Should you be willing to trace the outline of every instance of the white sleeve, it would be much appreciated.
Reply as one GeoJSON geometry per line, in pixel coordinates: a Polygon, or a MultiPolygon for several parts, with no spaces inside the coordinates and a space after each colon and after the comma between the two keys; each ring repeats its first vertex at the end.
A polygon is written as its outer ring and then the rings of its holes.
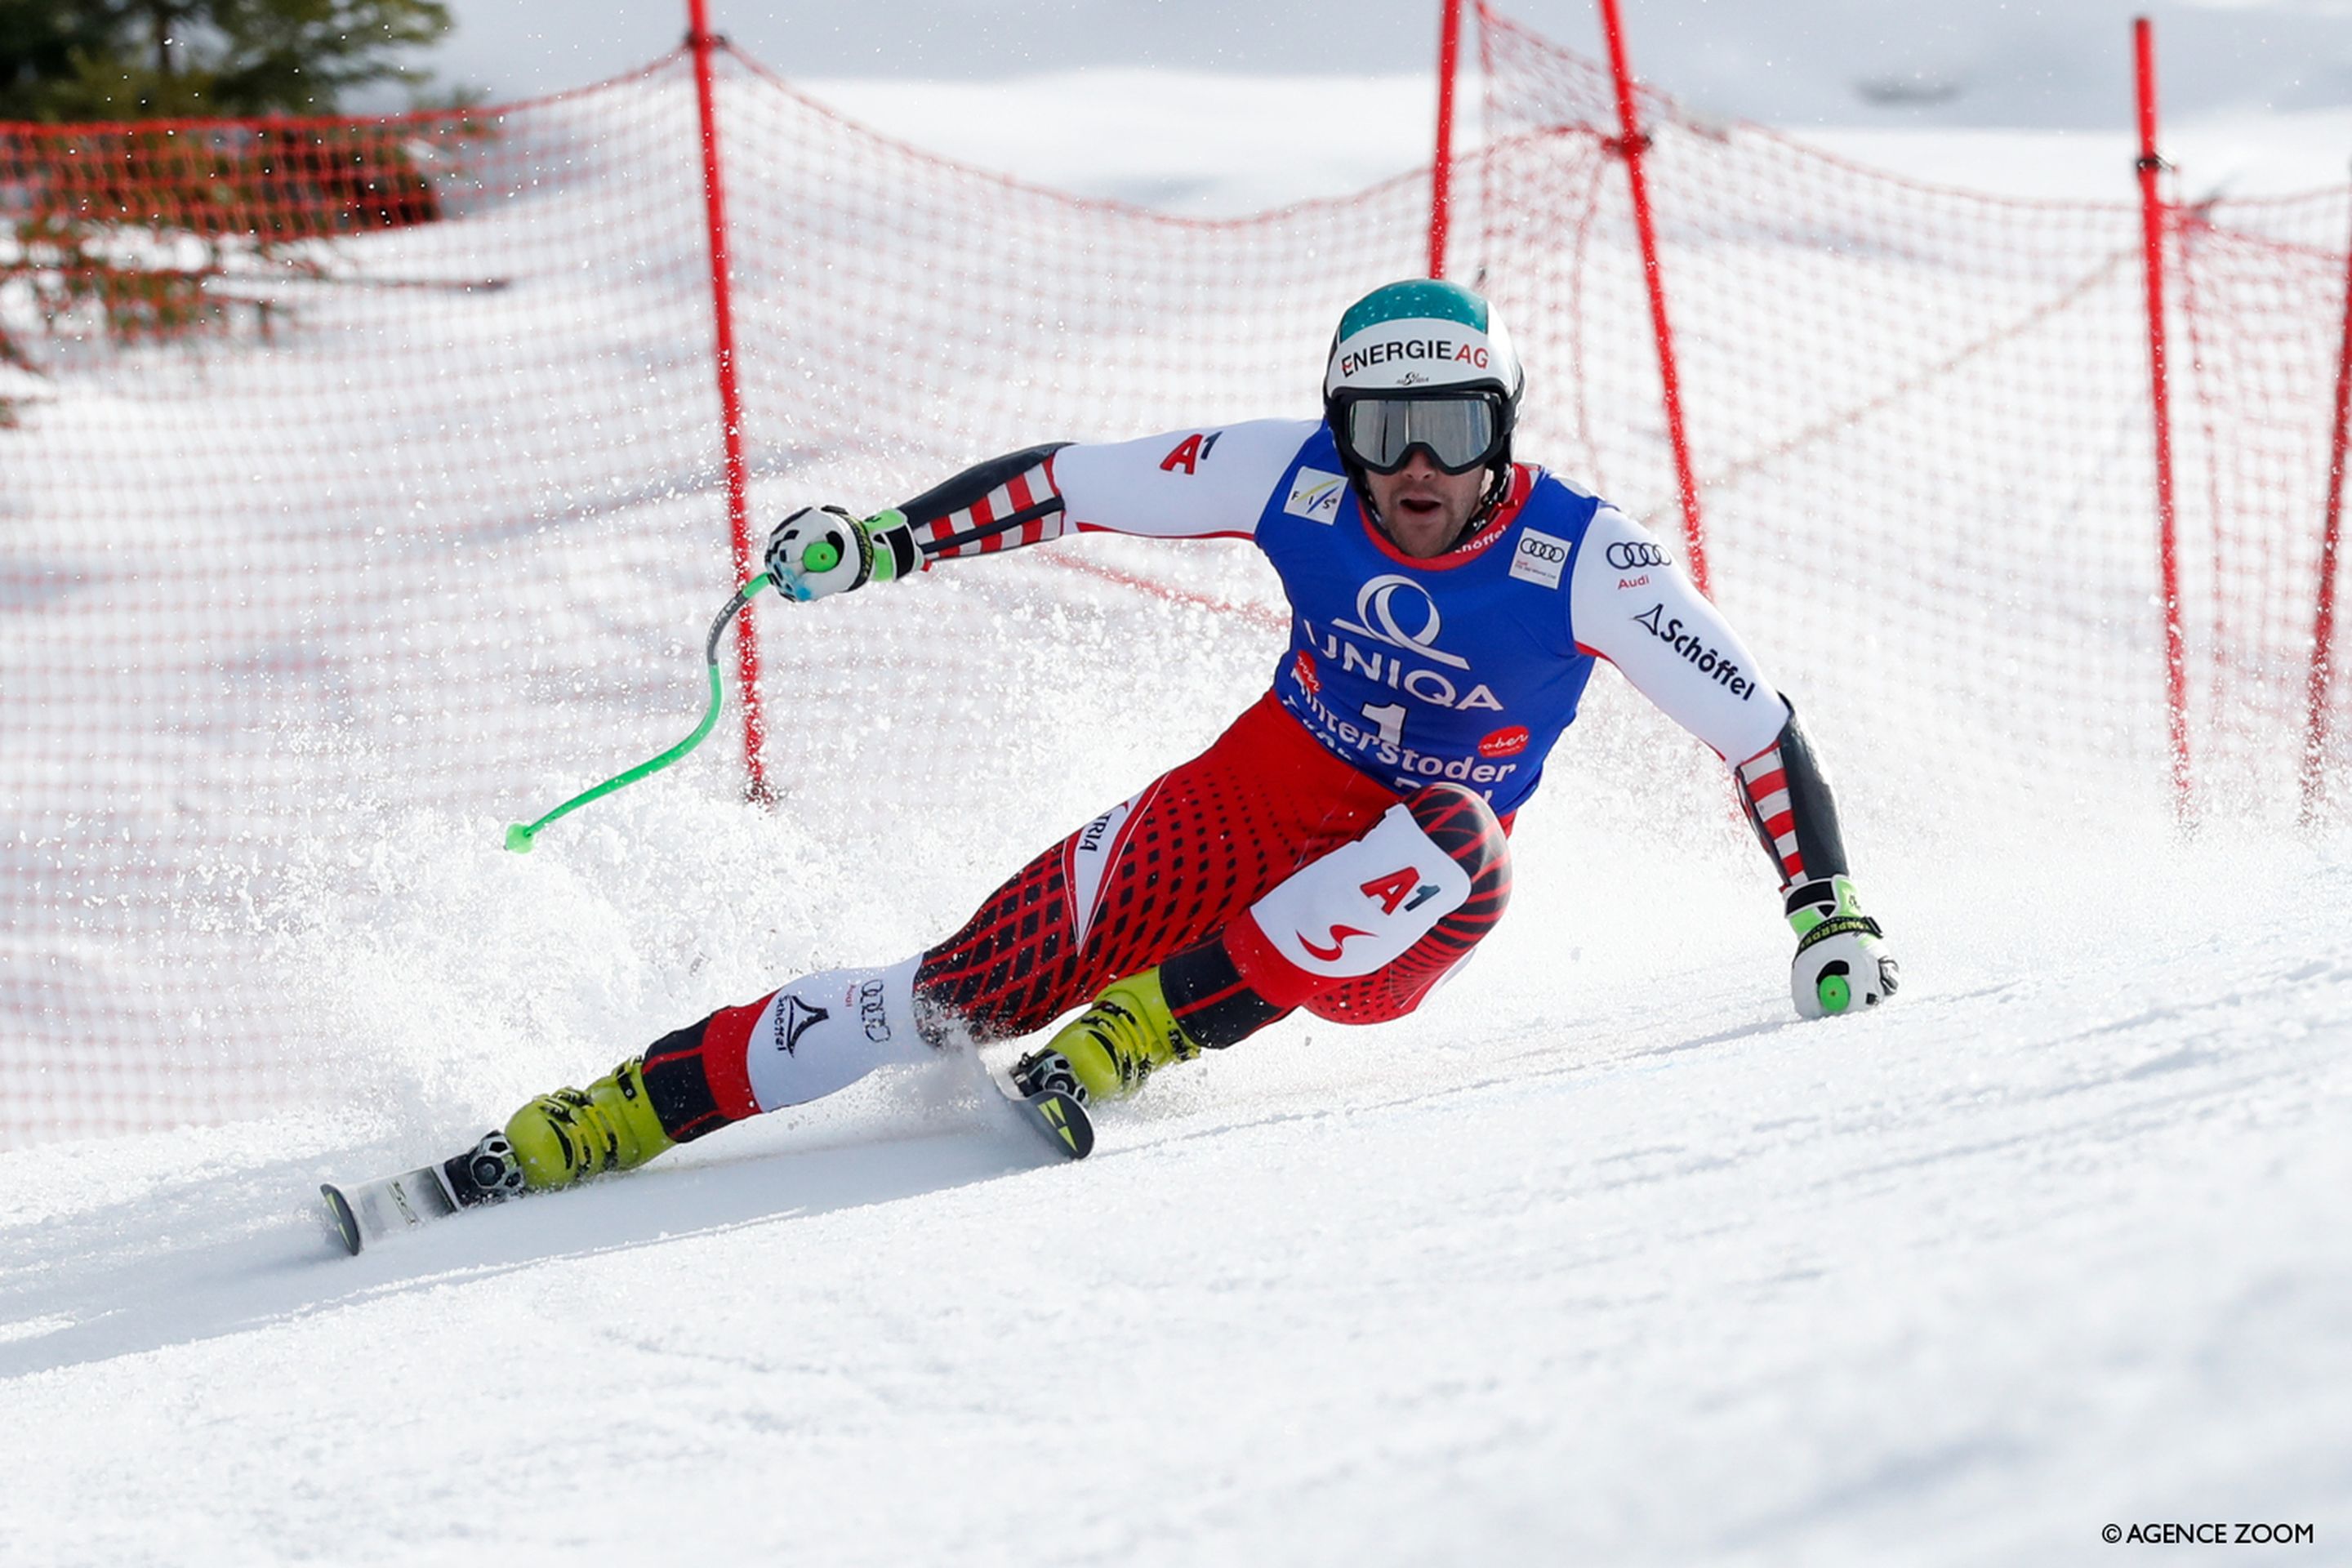
{"type": "Polygon", "coordinates": [[[1068,445],[1054,454],[1052,472],[1070,524],[1078,528],[1163,538],[1246,537],[1253,535],[1268,500],[1301,448],[1320,426],[1313,420],[1265,420],[1185,430],[1120,443],[1068,445]]]}
{"type": "Polygon", "coordinates": [[[1735,765],[1772,746],[1790,711],[1746,646],[1712,603],[1702,596],[1651,532],[1612,508],[1602,506],[1591,522],[1571,568],[1570,604],[1573,632],[1580,647],[1608,660],[1658,708],[1735,765]]]}

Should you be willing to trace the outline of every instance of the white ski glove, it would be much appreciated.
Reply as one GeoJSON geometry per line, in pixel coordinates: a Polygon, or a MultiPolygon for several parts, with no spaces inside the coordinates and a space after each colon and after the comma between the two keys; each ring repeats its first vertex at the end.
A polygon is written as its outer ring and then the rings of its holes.
{"type": "Polygon", "coordinates": [[[1801,1016],[1816,1018],[1876,1005],[1895,994],[1900,984],[1899,964],[1888,952],[1877,921],[1863,914],[1853,884],[1845,876],[1838,875],[1792,888],[1786,901],[1789,920],[1800,937],[1791,974],[1791,997],[1801,1016]]]}
{"type": "Polygon", "coordinates": [[[888,581],[920,571],[928,565],[913,540],[911,527],[903,514],[892,510],[861,521],[838,506],[805,507],[792,512],[772,531],[762,563],[782,595],[804,603],[864,585],[867,581],[888,581]]]}

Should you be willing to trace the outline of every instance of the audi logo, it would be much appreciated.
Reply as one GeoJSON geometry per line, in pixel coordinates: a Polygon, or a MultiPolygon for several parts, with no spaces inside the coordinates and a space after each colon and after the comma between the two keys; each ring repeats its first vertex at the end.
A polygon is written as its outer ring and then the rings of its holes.
{"type": "Polygon", "coordinates": [[[1568,552],[1564,545],[1546,540],[1524,536],[1518,548],[1521,555],[1547,562],[1557,563],[1565,561],[1568,552]]]}
{"type": "Polygon", "coordinates": [[[1607,560],[1613,568],[1624,570],[1669,564],[1671,558],[1664,550],[1654,543],[1643,541],[1612,543],[1607,550],[1607,560]]]}

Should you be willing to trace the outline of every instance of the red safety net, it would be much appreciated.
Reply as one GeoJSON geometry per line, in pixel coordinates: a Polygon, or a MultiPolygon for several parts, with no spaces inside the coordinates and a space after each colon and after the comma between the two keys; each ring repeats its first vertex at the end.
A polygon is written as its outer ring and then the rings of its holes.
{"type": "MultiPolygon", "coordinates": [[[[2168,789],[2168,739],[2141,216],[2124,167],[2114,204],[1995,199],[1864,170],[1762,128],[1711,122],[1644,90],[1642,129],[1714,590],[1838,757],[1853,753],[1848,737],[1944,765],[1930,778],[1881,772],[1895,791],[1930,787],[1955,816],[2018,799],[2127,809],[2168,789]]],[[[2170,337],[2191,768],[2200,809],[2230,815],[2294,813],[2348,241],[2346,192],[2292,201],[2214,203],[2173,214],[2170,337]]],[[[1528,411],[1532,447],[1667,534],[1682,531],[1610,74],[1490,13],[1483,17],[1490,150],[1479,172],[1485,222],[1473,268],[1520,332],[1533,383],[1551,392],[1528,411]]]]}
{"type": "MultiPolygon", "coordinates": [[[[731,585],[693,62],[682,52],[632,78],[539,103],[388,120],[0,130],[0,319],[16,356],[0,379],[0,1142],[99,1134],[349,1098],[352,1062],[339,1037],[372,1027],[308,989],[305,937],[421,810],[479,821],[479,841],[676,741],[691,724],[704,633],[731,585]]],[[[880,139],[724,51],[716,59],[754,517],[810,499],[888,505],[979,458],[1051,438],[1114,438],[1194,421],[1316,413],[1329,324],[1351,297],[1422,267],[1427,176],[1239,222],[1188,221],[1024,187],[880,139]]],[[[1239,611],[1253,641],[1177,661],[1247,690],[1271,669],[1281,628],[1264,574],[1230,551],[1186,562],[1104,544],[928,583],[897,605],[828,605],[820,638],[772,597],[759,602],[791,815],[813,800],[867,833],[969,805],[1022,852],[1067,829],[1068,796],[992,805],[971,778],[1043,772],[1118,799],[1138,777],[1070,763],[1107,708],[1151,711],[1178,674],[1100,668],[1113,605],[1139,642],[1202,644],[1210,610],[1239,611]],[[995,706],[993,761],[960,752],[974,706],[995,706]]],[[[732,723],[677,777],[725,795],[742,776],[732,723]]],[[[604,809],[550,832],[593,833],[604,809]]],[[[896,940],[931,935],[915,910],[896,940]]]]}
{"type": "MultiPolygon", "coordinates": [[[[516,107],[383,119],[0,131],[0,1145],[346,1101],[371,1019],[315,973],[367,948],[370,898],[422,899],[399,850],[446,820],[495,858],[499,829],[672,742],[690,725],[704,632],[731,585],[692,63],[683,53],[600,88],[516,107]]],[[[2165,719],[2136,208],[1997,201],[1885,179],[1758,130],[1703,125],[1652,96],[1652,174],[1717,592],[1802,707],[1863,810],[1958,818],[2035,790],[2107,807],[2163,802],[2165,719]]],[[[724,51],[718,80],[754,529],[803,499],[887,504],[980,458],[1048,439],[1114,438],[1207,421],[1314,414],[1329,327],[1349,300],[1426,264],[1429,176],[1239,221],[1189,221],[1025,187],[880,139],[724,51]]],[[[941,573],[901,595],[859,595],[808,616],[760,602],[775,812],[746,814],[740,854],[838,871],[842,839],[929,830],[952,862],[962,813],[988,824],[970,886],[1137,785],[1264,686],[1285,625],[1268,576],[1244,552],[1093,539],[941,573]]],[[[2183,231],[2183,479],[2200,788],[2263,811],[2291,805],[2328,405],[2347,211],[2341,196],[2206,208],[2183,231]]],[[[1517,331],[1532,378],[1521,452],[1676,533],[1656,367],[1604,72],[1486,16],[1488,145],[1456,172],[1452,275],[1483,282],[1517,331]]],[[[494,1045],[499,1029],[572,1029],[617,1055],[627,1031],[532,1011],[534,956],[490,899],[449,898],[450,940],[506,954],[518,1003],[496,1023],[447,1016],[451,1049],[494,1045]]],[[[612,862],[652,785],[552,830],[612,862]]],[[[729,800],[743,770],[730,728],[665,787],[729,800]]],[[[965,911],[887,889],[896,952],[965,911]]]]}

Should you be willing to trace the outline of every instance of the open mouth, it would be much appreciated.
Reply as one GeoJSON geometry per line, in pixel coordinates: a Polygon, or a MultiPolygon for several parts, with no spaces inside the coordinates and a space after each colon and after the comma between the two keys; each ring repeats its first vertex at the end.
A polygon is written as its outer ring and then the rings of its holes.
{"type": "Polygon", "coordinates": [[[1399,499],[1397,505],[1399,511],[1415,517],[1436,517],[1443,510],[1442,503],[1436,499],[1424,496],[1406,496],[1399,499]]]}

